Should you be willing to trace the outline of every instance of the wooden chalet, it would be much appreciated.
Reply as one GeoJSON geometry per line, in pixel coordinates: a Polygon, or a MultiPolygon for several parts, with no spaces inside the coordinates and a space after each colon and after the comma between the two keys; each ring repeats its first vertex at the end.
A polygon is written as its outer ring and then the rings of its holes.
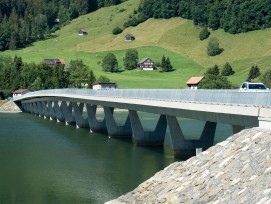
{"type": "Polygon", "coordinates": [[[186,83],[190,90],[191,89],[195,90],[199,87],[198,86],[204,77],[202,76],[198,76],[200,77],[191,77],[186,83]]]}
{"type": "Polygon", "coordinates": [[[145,58],[141,60],[138,64],[138,68],[142,70],[154,70],[154,61],[149,58],[145,58]]]}
{"type": "Polygon", "coordinates": [[[132,34],[129,34],[125,35],[125,41],[131,41],[135,40],[135,36],[132,35],[132,34]]]}
{"type": "Polygon", "coordinates": [[[78,31],[78,35],[84,36],[82,35],[87,35],[88,33],[86,30],[82,29],[81,29],[78,31]]]}
{"type": "Polygon", "coordinates": [[[45,59],[42,61],[46,64],[51,65],[65,65],[65,60],[63,59],[45,59]]]}

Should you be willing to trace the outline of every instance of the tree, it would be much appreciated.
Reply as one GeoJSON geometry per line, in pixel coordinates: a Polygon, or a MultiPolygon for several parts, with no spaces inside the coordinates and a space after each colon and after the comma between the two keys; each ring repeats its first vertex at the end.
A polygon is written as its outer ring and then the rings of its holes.
{"type": "Polygon", "coordinates": [[[232,85],[228,80],[226,77],[220,75],[220,73],[219,69],[217,65],[214,65],[214,66],[208,69],[207,70],[204,75],[204,78],[199,85],[198,88],[203,89],[229,89],[233,86],[232,85]]]}
{"type": "Polygon", "coordinates": [[[108,72],[117,72],[118,70],[118,62],[116,56],[112,53],[108,53],[104,58],[102,61],[102,65],[103,71],[108,72]]]}
{"type": "Polygon", "coordinates": [[[133,49],[130,49],[126,51],[125,56],[123,60],[124,61],[124,65],[125,69],[130,70],[135,69],[137,67],[138,59],[138,54],[137,50],[133,49]]]}
{"type": "Polygon", "coordinates": [[[31,84],[29,88],[32,90],[37,91],[37,90],[41,90],[43,88],[42,85],[42,81],[40,77],[37,77],[33,83],[31,84]]]}
{"type": "Polygon", "coordinates": [[[248,76],[247,81],[251,82],[252,81],[261,75],[259,67],[257,65],[253,65],[250,70],[248,76]]]}
{"type": "Polygon", "coordinates": [[[199,35],[199,39],[202,40],[207,39],[209,37],[210,33],[208,30],[209,29],[205,26],[204,26],[199,35]]]}
{"type": "Polygon", "coordinates": [[[205,75],[204,79],[201,82],[198,87],[200,89],[229,89],[233,86],[231,84],[226,77],[221,76],[217,76],[209,74],[210,75],[205,75]]]}
{"type": "Polygon", "coordinates": [[[103,75],[100,75],[96,82],[99,83],[109,83],[110,81],[111,80],[107,77],[103,75]]]}
{"type": "Polygon", "coordinates": [[[169,57],[166,58],[163,54],[163,56],[161,60],[161,64],[160,64],[162,72],[169,72],[173,70],[173,68],[170,61],[169,57]]]}
{"type": "Polygon", "coordinates": [[[271,88],[271,69],[266,70],[265,73],[260,77],[262,78],[260,78],[263,83],[269,88],[271,88]]]}
{"type": "Polygon", "coordinates": [[[87,72],[87,85],[88,83],[87,87],[89,88],[93,88],[92,87],[96,80],[96,76],[95,76],[93,71],[91,70],[87,72]]]}
{"type": "Polygon", "coordinates": [[[83,63],[82,60],[73,60],[72,62],[71,60],[69,71],[70,75],[69,80],[69,86],[72,87],[80,88],[91,87],[95,80],[95,77],[92,71],[90,70],[89,70],[88,66],[83,63]]]}
{"type": "Polygon", "coordinates": [[[209,56],[214,56],[218,55],[223,52],[224,49],[219,47],[219,40],[216,38],[214,37],[210,39],[208,43],[207,52],[209,56]]]}
{"type": "Polygon", "coordinates": [[[228,62],[226,62],[222,70],[221,71],[221,75],[224,76],[229,76],[234,74],[235,73],[231,66],[228,62]]]}
{"type": "Polygon", "coordinates": [[[205,74],[206,75],[210,75],[219,76],[220,72],[219,69],[217,65],[214,65],[214,66],[208,69],[207,70],[205,74]]]}

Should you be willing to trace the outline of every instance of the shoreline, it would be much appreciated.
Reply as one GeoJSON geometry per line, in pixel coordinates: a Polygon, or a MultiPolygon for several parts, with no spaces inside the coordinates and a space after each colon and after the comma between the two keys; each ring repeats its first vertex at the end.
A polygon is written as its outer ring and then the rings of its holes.
{"type": "Polygon", "coordinates": [[[8,101],[4,103],[0,106],[0,113],[18,113],[22,112],[16,104],[12,101],[8,101]]]}
{"type": "Polygon", "coordinates": [[[271,204],[271,148],[271,130],[256,127],[254,128],[246,129],[211,147],[207,150],[185,161],[172,163],[163,170],[159,171],[153,176],[141,184],[132,191],[125,194],[113,200],[107,202],[104,204],[116,204],[135,203],[139,204],[152,203],[211,203],[215,204],[222,203],[246,203],[271,204]]]}

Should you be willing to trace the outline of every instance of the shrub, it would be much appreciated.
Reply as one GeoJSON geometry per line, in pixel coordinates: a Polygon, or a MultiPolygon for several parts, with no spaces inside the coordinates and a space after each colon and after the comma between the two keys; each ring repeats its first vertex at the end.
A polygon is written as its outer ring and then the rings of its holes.
{"type": "Polygon", "coordinates": [[[210,33],[208,30],[209,29],[205,26],[201,31],[199,35],[199,39],[202,40],[207,39],[209,37],[210,33]]]}
{"type": "Polygon", "coordinates": [[[117,35],[121,33],[122,33],[123,30],[119,27],[116,27],[112,30],[112,34],[117,35]]]}
{"type": "Polygon", "coordinates": [[[223,52],[224,49],[219,47],[219,41],[218,39],[213,37],[214,38],[211,38],[208,44],[207,51],[208,55],[210,56],[214,56],[218,55],[223,52]]]}

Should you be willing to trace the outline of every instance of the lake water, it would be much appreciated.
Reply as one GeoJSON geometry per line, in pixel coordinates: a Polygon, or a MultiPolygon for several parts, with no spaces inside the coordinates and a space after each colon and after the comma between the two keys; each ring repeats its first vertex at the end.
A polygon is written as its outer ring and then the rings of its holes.
{"type": "MultiPolygon", "coordinates": [[[[32,115],[24,113],[12,114],[8,114],[0,113],[0,204],[22,203],[102,203],[115,198],[132,190],[140,184],[171,163],[175,161],[170,147],[167,146],[155,148],[135,146],[130,139],[110,139],[104,134],[90,133],[88,129],[76,129],[75,126],[67,126],[63,123],[58,123],[32,115]]],[[[184,132],[188,137],[196,138],[204,124],[198,121],[184,120],[180,122],[184,132]]],[[[217,131],[215,143],[223,140],[232,133],[228,125],[219,125],[217,131]]],[[[141,117],[144,122],[145,129],[152,129],[157,119],[157,115],[142,113],[141,117]]],[[[120,122],[125,120],[125,114],[120,113],[117,117],[120,122]]],[[[165,142],[169,142],[168,133],[165,142]]]]}

